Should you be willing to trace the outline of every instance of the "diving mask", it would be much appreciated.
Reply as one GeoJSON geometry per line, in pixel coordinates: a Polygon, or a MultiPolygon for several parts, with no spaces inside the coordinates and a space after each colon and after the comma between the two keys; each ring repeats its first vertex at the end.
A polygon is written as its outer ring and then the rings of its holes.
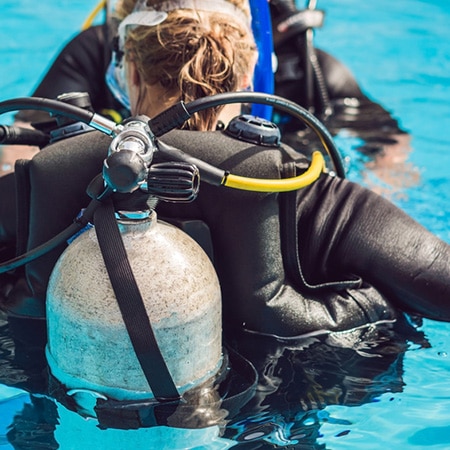
{"type": "Polygon", "coordinates": [[[143,10],[136,10],[145,1],[141,1],[137,3],[134,11],[121,22],[119,26],[112,58],[106,73],[106,82],[110,90],[116,99],[125,107],[129,110],[131,110],[126,72],[126,61],[124,55],[124,50],[127,28],[130,26],[155,26],[164,21],[167,17],[167,12],[149,9],[143,10]]]}

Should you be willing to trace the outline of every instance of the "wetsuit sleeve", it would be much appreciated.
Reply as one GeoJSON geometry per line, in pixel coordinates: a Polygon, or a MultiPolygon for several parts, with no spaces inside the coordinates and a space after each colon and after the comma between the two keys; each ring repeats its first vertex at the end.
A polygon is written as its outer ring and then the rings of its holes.
{"type": "MultiPolygon", "coordinates": [[[[32,95],[36,97],[55,98],[62,93],[73,92],[88,92],[90,96],[92,105],[96,112],[100,112],[106,108],[116,108],[117,104],[108,89],[105,82],[105,72],[110,60],[110,53],[109,45],[106,41],[105,26],[101,25],[89,28],[76,36],[67,44],[56,58],[48,71],[32,95]]],[[[16,119],[29,122],[45,119],[42,115],[35,111],[25,111],[17,114],[16,119]]]]}
{"type": "Polygon", "coordinates": [[[369,190],[346,180],[322,176],[320,181],[298,193],[297,201],[298,219],[299,252],[305,276],[309,282],[316,283],[356,275],[372,284],[400,309],[421,314],[435,320],[450,320],[450,246],[426,229],[389,201],[369,190]]]}
{"type": "Polygon", "coordinates": [[[328,53],[316,48],[317,56],[324,78],[327,87],[329,98],[332,99],[351,97],[361,99],[367,99],[366,95],[364,94],[350,70],[341,62],[328,53]]]}
{"type": "Polygon", "coordinates": [[[16,229],[15,215],[16,211],[16,199],[15,178],[13,173],[11,173],[0,177],[0,199],[1,197],[0,206],[0,247],[4,244],[10,244],[14,246],[16,229]]]}

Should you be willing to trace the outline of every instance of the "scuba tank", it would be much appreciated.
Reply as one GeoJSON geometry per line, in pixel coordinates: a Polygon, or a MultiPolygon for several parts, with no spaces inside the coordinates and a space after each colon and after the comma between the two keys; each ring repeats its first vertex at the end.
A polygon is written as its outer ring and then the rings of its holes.
{"type": "Polygon", "coordinates": [[[192,201],[197,196],[199,176],[197,168],[189,164],[176,163],[160,164],[148,170],[156,149],[145,122],[130,120],[112,142],[103,168],[102,183],[97,179],[92,183],[91,192],[97,186],[123,196],[120,211],[111,201],[100,206],[94,214],[95,227],[83,232],[73,240],[57,261],[49,280],[46,303],[48,338],[46,354],[51,375],[66,388],[79,408],[87,415],[98,415],[89,406],[99,398],[120,401],[144,400],[177,403],[183,394],[214,379],[223,364],[222,342],[221,293],[219,281],[210,258],[192,238],[175,226],[159,221],[153,207],[157,202],[155,197],[141,193],[140,187],[144,182],[147,193],[150,188],[166,201],[192,201]],[[133,194],[139,201],[130,205],[133,194]]]}
{"type": "MultiPolygon", "coordinates": [[[[156,340],[180,394],[214,376],[220,368],[222,359],[220,286],[211,261],[198,244],[184,232],[174,226],[157,220],[156,212],[152,211],[144,218],[135,219],[124,217],[118,220],[120,231],[138,286],[144,297],[144,305],[152,324],[156,340]]],[[[47,315],[48,331],[47,358],[52,374],[69,389],[92,390],[94,394],[122,400],[150,398],[155,396],[149,387],[132,346],[125,324],[106,270],[94,229],[90,229],[75,239],[62,254],[51,275],[47,293],[47,315]]]]}

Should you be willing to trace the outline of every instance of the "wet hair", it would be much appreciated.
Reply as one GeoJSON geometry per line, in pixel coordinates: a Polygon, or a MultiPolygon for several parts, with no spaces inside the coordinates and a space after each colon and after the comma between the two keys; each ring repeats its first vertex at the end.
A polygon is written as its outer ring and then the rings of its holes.
{"type": "MultiPolygon", "coordinates": [[[[256,59],[256,45],[251,31],[248,0],[229,0],[233,4],[243,11],[249,19],[248,24],[238,20],[227,14],[186,9],[170,11],[166,20],[157,26],[141,26],[131,30],[127,34],[125,49],[128,58],[133,60],[141,77],[147,85],[152,85],[158,83],[166,89],[170,95],[174,93],[174,101],[181,100],[187,102],[210,95],[242,89],[243,79],[247,75],[251,77],[256,59]]],[[[193,116],[187,124],[187,128],[198,130],[212,129],[222,108],[218,107],[214,110],[209,109],[193,116]]],[[[123,18],[132,12],[136,0],[124,0],[117,5],[117,14],[123,18]]],[[[148,0],[147,5],[157,7],[160,2],[148,0]]]]}

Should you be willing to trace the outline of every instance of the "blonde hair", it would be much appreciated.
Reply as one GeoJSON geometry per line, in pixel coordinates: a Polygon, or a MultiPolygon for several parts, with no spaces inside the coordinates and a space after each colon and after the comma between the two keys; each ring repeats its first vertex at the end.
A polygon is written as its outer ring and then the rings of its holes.
{"type": "MultiPolygon", "coordinates": [[[[219,93],[241,90],[246,75],[251,77],[256,59],[256,46],[249,26],[233,19],[230,15],[220,13],[183,9],[169,12],[166,20],[155,26],[140,26],[128,31],[125,46],[125,51],[128,58],[133,60],[141,77],[146,84],[151,85],[158,83],[170,93],[176,92],[179,100],[187,102],[203,97],[219,93]]],[[[189,129],[204,130],[211,129],[217,121],[221,106],[213,110],[203,111],[193,116],[187,125],[189,129]]],[[[122,18],[131,13],[137,0],[122,0],[117,7],[117,15],[122,18]]],[[[251,21],[247,0],[230,0],[229,2],[242,10],[251,21]]],[[[161,2],[148,0],[147,5],[156,7],[161,2]]]]}

